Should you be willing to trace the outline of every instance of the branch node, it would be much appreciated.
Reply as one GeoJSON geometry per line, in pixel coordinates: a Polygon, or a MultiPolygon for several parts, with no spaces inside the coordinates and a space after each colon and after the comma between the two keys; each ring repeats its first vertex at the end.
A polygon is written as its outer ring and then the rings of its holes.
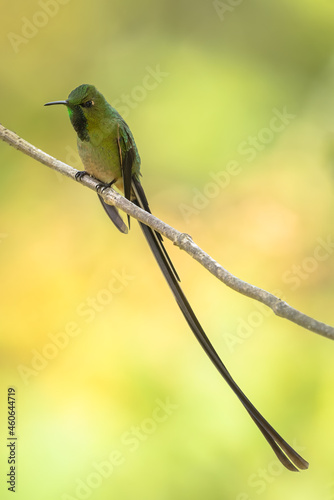
{"type": "Polygon", "coordinates": [[[277,298],[277,299],[273,305],[272,304],[272,309],[276,316],[285,317],[286,315],[286,308],[289,307],[287,303],[281,299],[279,298],[277,298]]]}
{"type": "Polygon", "coordinates": [[[191,247],[194,243],[192,238],[189,234],[185,233],[182,233],[178,232],[173,242],[173,244],[177,246],[181,249],[185,250],[190,244],[191,247]]]}

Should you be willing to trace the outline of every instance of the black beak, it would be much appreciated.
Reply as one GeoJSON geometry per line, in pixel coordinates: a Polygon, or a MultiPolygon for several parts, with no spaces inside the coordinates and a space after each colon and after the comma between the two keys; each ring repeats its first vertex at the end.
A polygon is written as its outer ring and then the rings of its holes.
{"type": "Polygon", "coordinates": [[[55,105],[61,104],[66,105],[68,104],[68,101],[67,100],[64,100],[60,101],[56,101],[45,103],[44,106],[55,105]]]}

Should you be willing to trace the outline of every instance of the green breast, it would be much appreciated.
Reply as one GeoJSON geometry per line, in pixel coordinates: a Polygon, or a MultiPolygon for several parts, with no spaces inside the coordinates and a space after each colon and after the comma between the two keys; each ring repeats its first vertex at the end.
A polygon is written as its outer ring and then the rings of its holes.
{"type": "Polygon", "coordinates": [[[95,130],[89,131],[89,141],[81,141],[78,137],[78,151],[86,171],[91,175],[100,180],[101,182],[108,183],[121,177],[121,170],[119,152],[117,144],[117,137],[115,133],[110,133],[105,137],[102,129],[95,130]]]}

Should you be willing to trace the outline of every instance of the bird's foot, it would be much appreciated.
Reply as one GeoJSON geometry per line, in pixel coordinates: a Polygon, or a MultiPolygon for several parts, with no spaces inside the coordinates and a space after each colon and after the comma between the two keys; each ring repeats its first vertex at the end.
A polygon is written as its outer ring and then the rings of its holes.
{"type": "Polygon", "coordinates": [[[84,176],[89,175],[86,171],[78,171],[75,175],[75,180],[79,182],[81,182],[84,176]]]}
{"type": "Polygon", "coordinates": [[[108,183],[105,183],[101,182],[96,186],[96,190],[98,194],[102,194],[104,190],[112,186],[116,181],[116,179],[114,179],[114,180],[108,183]]]}

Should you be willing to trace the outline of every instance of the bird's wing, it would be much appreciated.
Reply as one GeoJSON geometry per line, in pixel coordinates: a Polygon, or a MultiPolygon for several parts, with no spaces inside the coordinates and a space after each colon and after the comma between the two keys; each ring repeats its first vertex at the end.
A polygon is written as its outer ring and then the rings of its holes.
{"type": "MultiPolygon", "coordinates": [[[[128,127],[119,115],[118,119],[116,140],[118,149],[119,158],[123,180],[124,197],[130,200],[131,196],[131,182],[132,168],[136,151],[133,139],[130,132],[128,132],[128,127]]],[[[106,204],[101,196],[98,196],[108,216],[118,229],[123,233],[127,233],[130,228],[130,217],[128,214],[128,228],[126,225],[120,215],[116,207],[106,204]]]]}
{"type": "MultiPolygon", "coordinates": [[[[132,135],[127,126],[123,120],[118,123],[117,136],[117,141],[120,159],[120,162],[123,179],[123,183],[124,195],[126,199],[131,200],[131,185],[132,171],[136,155],[136,147],[132,135]]],[[[128,225],[130,230],[130,217],[128,214],[128,225]]]]}
{"type": "MultiPolygon", "coordinates": [[[[125,197],[135,203],[144,210],[151,213],[144,191],[139,181],[139,164],[138,169],[134,169],[134,164],[135,162],[139,163],[140,161],[136,146],[132,135],[126,123],[122,120],[118,128],[118,140],[120,156],[121,168],[123,177],[124,193],[125,197]],[[133,189],[135,185],[137,189],[133,189]]],[[[165,259],[168,264],[170,271],[178,281],[180,280],[177,273],[162,242],[162,237],[160,233],[152,231],[156,244],[164,255],[165,259]]],[[[140,226],[145,228],[148,226],[139,222],[140,226]]],[[[129,228],[130,226],[130,219],[129,221],[129,228]]],[[[153,248],[151,247],[152,251],[154,252],[153,248]]]]}

